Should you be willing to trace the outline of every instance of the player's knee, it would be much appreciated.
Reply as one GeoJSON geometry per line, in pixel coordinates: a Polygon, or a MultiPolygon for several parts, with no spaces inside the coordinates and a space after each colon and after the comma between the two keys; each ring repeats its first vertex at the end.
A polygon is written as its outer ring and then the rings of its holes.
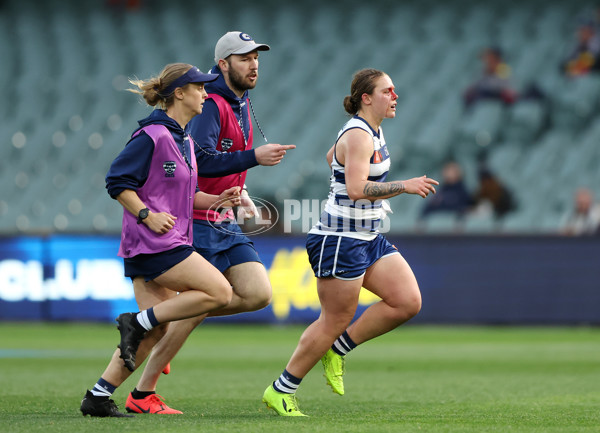
{"type": "Polygon", "coordinates": [[[394,310],[396,314],[398,321],[403,322],[408,320],[414,317],[420,312],[422,304],[421,296],[417,294],[406,299],[397,307],[394,310]]]}
{"type": "Polygon", "coordinates": [[[217,290],[213,296],[215,305],[215,309],[225,308],[231,302],[233,295],[233,291],[231,286],[227,283],[222,286],[219,290],[217,290]]]}
{"type": "Polygon", "coordinates": [[[407,316],[408,314],[408,318],[411,318],[415,316],[420,312],[422,305],[422,300],[420,296],[416,296],[410,300],[407,304],[406,311],[407,316]]]}
{"type": "Polygon", "coordinates": [[[265,296],[261,299],[259,301],[256,306],[255,305],[256,310],[262,309],[268,306],[271,302],[271,298],[270,294],[266,296],[265,296]]]}
{"type": "Polygon", "coordinates": [[[324,326],[324,332],[328,334],[335,335],[336,337],[340,335],[345,331],[352,321],[355,314],[355,310],[349,310],[345,311],[341,311],[334,314],[321,314],[319,320],[323,322],[324,326]]]}
{"type": "Polygon", "coordinates": [[[257,290],[254,295],[250,306],[253,311],[259,310],[266,307],[271,303],[272,295],[272,291],[270,286],[266,287],[262,287],[257,290]]]}

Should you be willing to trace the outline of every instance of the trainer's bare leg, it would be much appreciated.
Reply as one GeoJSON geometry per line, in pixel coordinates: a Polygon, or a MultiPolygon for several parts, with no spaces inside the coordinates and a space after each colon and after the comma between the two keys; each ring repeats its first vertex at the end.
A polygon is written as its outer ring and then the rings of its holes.
{"type": "MultiPolygon", "coordinates": [[[[142,277],[135,278],[133,283],[135,295],[140,311],[154,306],[158,321],[168,322],[177,317],[189,317],[227,305],[231,301],[232,292],[228,282],[218,270],[198,254],[194,252],[188,257],[168,270],[163,274],[151,281],[146,282],[142,277]],[[176,291],[184,292],[176,296],[176,291]]],[[[117,348],[101,378],[116,386],[120,385],[132,374],[126,368],[120,358],[120,350],[117,348]]],[[[147,333],[136,354],[136,368],[143,362],[152,348],[165,334],[168,327],[166,322],[147,333]]]]}
{"type": "MultiPolygon", "coordinates": [[[[272,290],[265,267],[261,262],[248,262],[230,267],[223,274],[233,287],[233,296],[231,301],[226,307],[211,312],[208,316],[223,316],[258,310],[267,306],[270,302],[272,290]]],[[[171,323],[165,337],[155,345],[142,374],[136,388],[141,391],[152,391],[156,389],[157,383],[164,368],[175,356],[181,348],[190,334],[204,319],[208,315],[204,315],[171,323]]]]}
{"type": "Polygon", "coordinates": [[[219,271],[195,251],[188,257],[159,276],[154,279],[156,283],[180,292],[179,295],[158,304],[153,307],[155,317],[159,323],[175,321],[195,317],[226,306],[230,303],[233,295],[230,284],[219,271]]]}
{"type": "MultiPolygon", "coordinates": [[[[168,299],[175,296],[176,292],[161,286],[153,281],[145,282],[142,277],[136,277],[133,282],[134,291],[138,306],[141,311],[168,299]]],[[[116,349],[105,371],[101,376],[110,383],[118,387],[132,374],[124,365],[120,355],[120,350],[116,349]]],[[[166,323],[155,328],[148,332],[142,341],[136,355],[136,368],[143,363],[155,344],[164,336],[170,324],[166,323]]]]}
{"type": "Polygon", "coordinates": [[[233,295],[232,300],[226,307],[210,312],[208,316],[225,316],[245,312],[257,311],[265,307],[271,302],[272,290],[266,269],[262,263],[258,262],[246,262],[228,268],[223,274],[233,287],[233,295]]]}

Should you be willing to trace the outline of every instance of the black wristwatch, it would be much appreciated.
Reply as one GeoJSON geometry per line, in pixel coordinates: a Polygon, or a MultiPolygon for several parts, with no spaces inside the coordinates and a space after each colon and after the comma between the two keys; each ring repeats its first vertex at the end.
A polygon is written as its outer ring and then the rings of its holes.
{"type": "Polygon", "coordinates": [[[149,213],[149,209],[148,208],[144,208],[139,211],[137,220],[137,224],[141,224],[144,219],[148,217],[149,213]]]}

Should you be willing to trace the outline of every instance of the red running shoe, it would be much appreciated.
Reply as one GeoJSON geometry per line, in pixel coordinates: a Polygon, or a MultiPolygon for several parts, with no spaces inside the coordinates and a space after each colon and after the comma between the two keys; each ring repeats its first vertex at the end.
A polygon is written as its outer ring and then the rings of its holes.
{"type": "Polygon", "coordinates": [[[183,412],[170,408],[162,401],[162,397],[157,394],[152,394],[143,399],[133,399],[131,392],[127,398],[125,407],[126,407],[127,412],[132,413],[166,414],[182,414],[183,412]]]}
{"type": "Polygon", "coordinates": [[[170,363],[168,363],[162,371],[163,374],[168,375],[170,373],[171,369],[170,363]]]}

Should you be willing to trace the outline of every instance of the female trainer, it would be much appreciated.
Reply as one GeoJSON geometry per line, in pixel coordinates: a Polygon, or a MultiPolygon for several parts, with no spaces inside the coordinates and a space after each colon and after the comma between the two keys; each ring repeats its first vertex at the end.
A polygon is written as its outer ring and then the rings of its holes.
{"type": "Polygon", "coordinates": [[[141,312],[121,314],[117,319],[121,341],[108,366],[95,386],[85,395],[80,408],[83,415],[103,417],[126,417],[110,397],[115,390],[145,358],[156,342],[164,335],[168,322],[194,317],[226,306],[232,298],[231,285],[220,272],[196,252],[192,246],[193,207],[206,208],[218,200],[227,199],[231,205],[239,205],[239,188],[232,188],[217,196],[197,192],[197,168],[191,141],[184,130],[190,119],[201,112],[206,96],[203,84],[217,79],[217,74],[205,74],[191,64],[175,63],[166,66],[158,76],[147,80],[130,80],[136,88],[130,91],[142,95],[149,106],[160,105],[148,117],[142,120],[126,146],[113,162],[106,177],[107,192],[124,207],[121,241],[118,255],[124,258],[125,275],[132,279],[135,297],[141,312]]]}

